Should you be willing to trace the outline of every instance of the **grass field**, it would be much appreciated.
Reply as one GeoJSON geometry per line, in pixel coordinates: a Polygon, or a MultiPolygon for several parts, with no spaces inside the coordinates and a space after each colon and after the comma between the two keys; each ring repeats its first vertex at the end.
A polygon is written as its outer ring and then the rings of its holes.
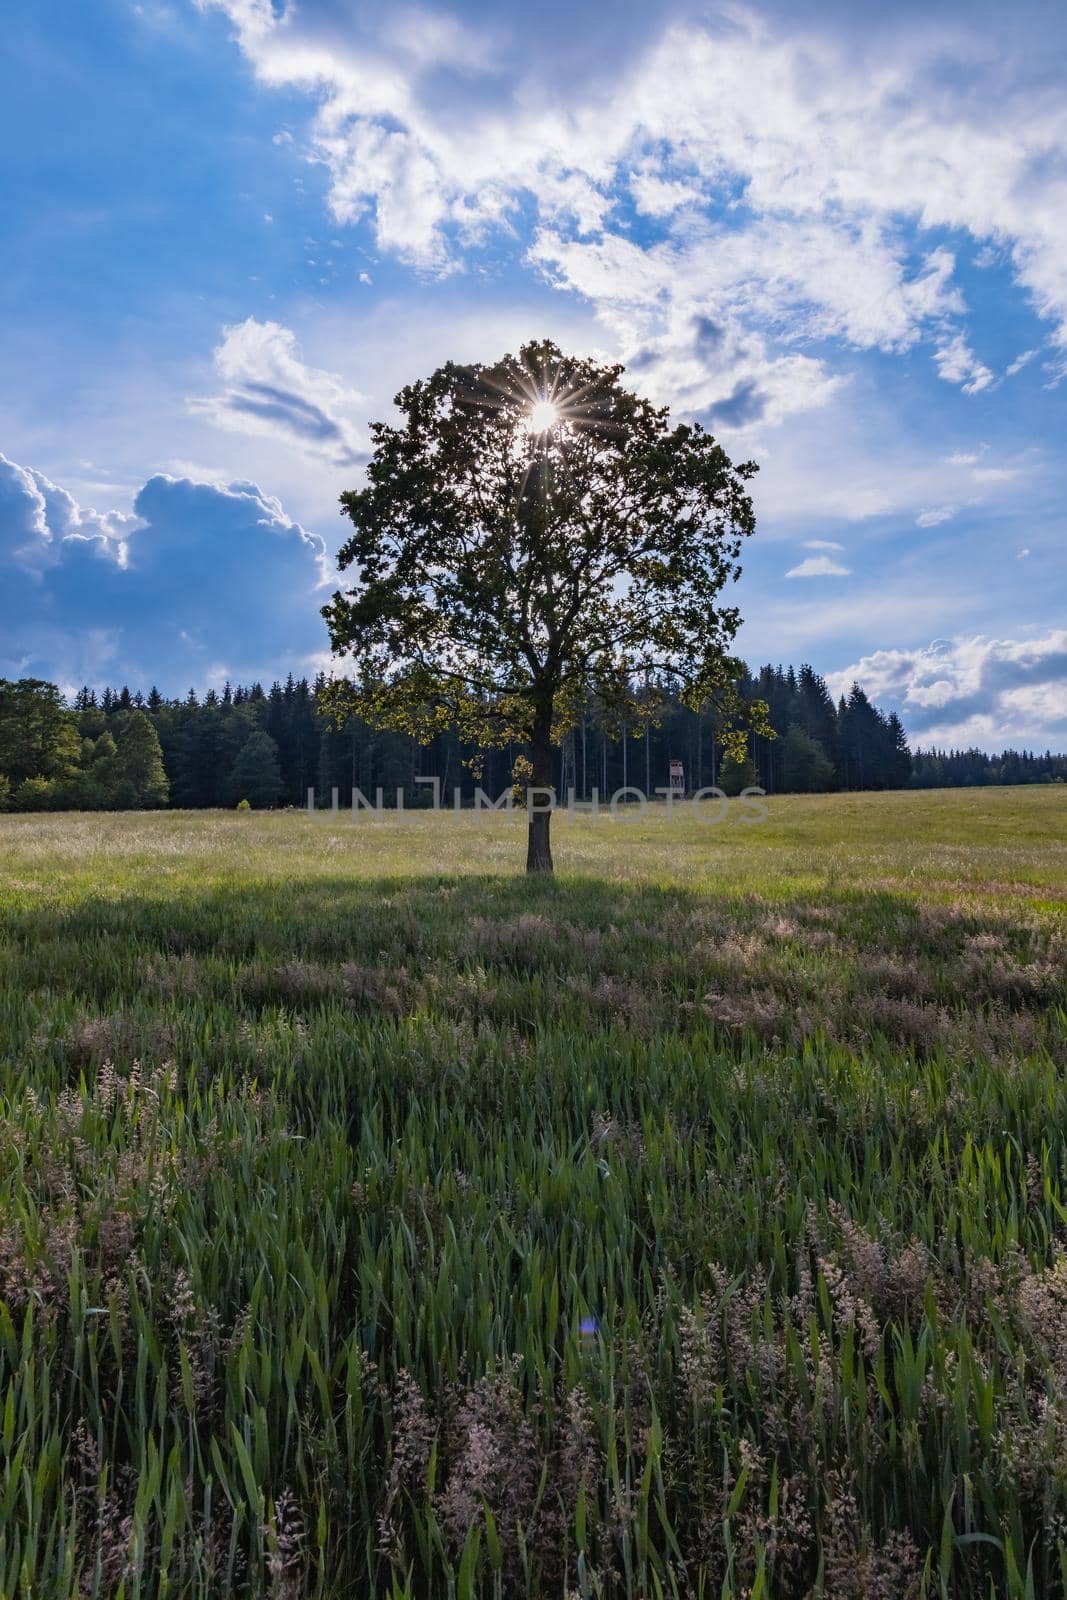
{"type": "Polygon", "coordinates": [[[557,880],[526,882],[521,823],[445,813],[385,823],[220,813],[0,817],[0,1594],[34,1596],[629,1596],[1044,1596],[1067,1592],[1067,791],[1052,788],[774,799],[767,822],[701,825],[687,809],[626,822],[556,819],[557,880]]]}

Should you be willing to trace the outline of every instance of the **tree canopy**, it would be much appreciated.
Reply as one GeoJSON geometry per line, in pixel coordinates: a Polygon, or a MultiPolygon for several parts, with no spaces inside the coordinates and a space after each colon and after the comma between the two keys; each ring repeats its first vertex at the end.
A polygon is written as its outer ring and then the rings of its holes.
{"type": "Polygon", "coordinates": [[[745,667],[729,652],[741,615],[721,594],[738,575],[742,542],[756,526],[747,484],[757,469],[750,461],[736,466],[700,424],[672,424],[668,411],[622,387],[623,367],[565,355],[551,342],[540,342],[489,366],[448,364],[397,396],[401,424],[376,423],[365,488],[344,493],[340,503],[356,529],[337,558],[357,583],[323,607],[334,651],[350,660],[356,684],[337,683],[333,703],[340,715],[352,710],[378,726],[403,728],[427,739],[454,723],[464,739],[484,747],[516,740],[529,744],[536,800],[530,807],[527,870],[552,870],[548,812],[542,801],[552,786],[552,746],[573,726],[583,699],[590,697],[631,720],[654,714],[660,685],[672,684],[686,705],[716,702],[723,743],[742,757],[746,724],[754,720],[769,733],[763,704],[743,701],[736,689],[745,667]]]}

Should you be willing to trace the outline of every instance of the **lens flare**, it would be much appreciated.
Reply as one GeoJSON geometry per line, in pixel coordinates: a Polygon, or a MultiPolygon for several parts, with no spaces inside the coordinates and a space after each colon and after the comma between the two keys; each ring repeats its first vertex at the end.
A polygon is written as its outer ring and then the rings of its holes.
{"type": "Polygon", "coordinates": [[[532,406],[530,416],[530,426],[533,432],[541,432],[546,431],[554,426],[558,419],[557,409],[553,403],[547,400],[541,400],[532,406]]]}

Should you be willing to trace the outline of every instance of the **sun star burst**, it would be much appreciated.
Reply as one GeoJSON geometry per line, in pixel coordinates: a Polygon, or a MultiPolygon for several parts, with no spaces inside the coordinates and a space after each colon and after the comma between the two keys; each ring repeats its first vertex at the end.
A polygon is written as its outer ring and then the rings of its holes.
{"type": "Polygon", "coordinates": [[[530,429],[535,432],[543,432],[553,427],[559,418],[557,408],[550,400],[542,399],[532,406],[530,414],[530,429]]]}

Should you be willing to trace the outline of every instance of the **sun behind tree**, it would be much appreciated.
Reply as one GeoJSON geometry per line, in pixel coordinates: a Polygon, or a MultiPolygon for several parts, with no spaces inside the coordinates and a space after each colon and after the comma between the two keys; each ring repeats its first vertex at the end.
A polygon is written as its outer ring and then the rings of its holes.
{"type": "Polygon", "coordinates": [[[621,387],[622,367],[569,356],[548,341],[529,344],[491,366],[447,364],[397,396],[401,425],[375,424],[366,487],[340,496],[356,531],[339,552],[339,567],[354,570],[357,585],[323,607],[335,653],[349,658],[354,681],[332,686],[332,708],[340,717],[354,710],[374,725],[404,729],[427,741],[454,721],[463,740],[488,745],[528,743],[533,775],[526,870],[551,872],[550,813],[544,808],[553,778],[552,746],[574,725],[584,699],[592,695],[623,718],[647,715],[656,706],[649,679],[669,677],[692,707],[715,701],[727,746],[743,747],[746,720],[765,728],[765,707],[743,705],[734,687],[743,665],[728,653],[741,615],[719,601],[724,587],[738,576],[741,541],[755,530],[747,482],[757,470],[753,463],[734,464],[699,424],[671,425],[669,412],[621,387]]]}

